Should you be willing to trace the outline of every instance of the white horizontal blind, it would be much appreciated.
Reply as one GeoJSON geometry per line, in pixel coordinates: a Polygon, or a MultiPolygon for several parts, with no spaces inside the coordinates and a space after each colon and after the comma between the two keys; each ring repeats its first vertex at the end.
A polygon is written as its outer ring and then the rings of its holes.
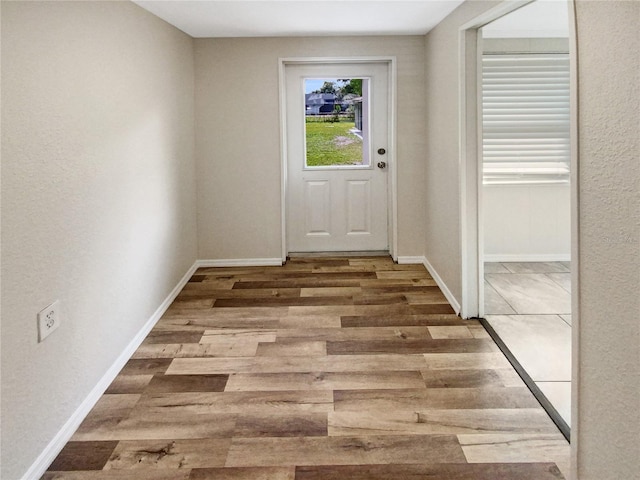
{"type": "Polygon", "coordinates": [[[549,183],[565,183],[569,181],[570,147],[569,120],[569,54],[484,54],[482,73],[483,128],[483,184],[549,183]]]}

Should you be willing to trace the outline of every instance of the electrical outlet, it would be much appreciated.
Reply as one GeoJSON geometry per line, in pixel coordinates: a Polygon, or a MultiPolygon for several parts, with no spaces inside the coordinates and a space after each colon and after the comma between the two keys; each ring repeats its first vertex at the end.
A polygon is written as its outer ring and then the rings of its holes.
{"type": "Polygon", "coordinates": [[[60,316],[60,302],[57,300],[38,313],[38,342],[41,342],[50,334],[59,327],[61,319],[60,316]]]}

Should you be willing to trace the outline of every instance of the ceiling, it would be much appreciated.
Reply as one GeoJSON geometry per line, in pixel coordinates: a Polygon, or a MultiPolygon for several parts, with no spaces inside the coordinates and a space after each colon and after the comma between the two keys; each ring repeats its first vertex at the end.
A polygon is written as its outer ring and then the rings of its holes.
{"type": "Polygon", "coordinates": [[[359,35],[424,35],[464,1],[462,0],[254,0],[206,0],[202,1],[180,0],[163,0],[159,1],[133,0],[137,4],[193,37],[199,38],[216,37],[316,36],[359,35]]]}
{"type": "Polygon", "coordinates": [[[567,0],[537,0],[490,23],[483,27],[483,38],[508,38],[512,37],[527,38],[554,37],[561,37],[565,38],[569,36],[569,8],[567,0]]]}

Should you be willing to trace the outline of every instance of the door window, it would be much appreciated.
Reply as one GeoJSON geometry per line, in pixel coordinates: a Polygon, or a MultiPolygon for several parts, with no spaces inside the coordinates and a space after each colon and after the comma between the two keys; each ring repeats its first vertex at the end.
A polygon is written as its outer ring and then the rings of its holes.
{"type": "Polygon", "coordinates": [[[370,166],[369,141],[369,78],[304,78],[305,154],[305,168],[311,169],[320,168],[358,168],[370,166]]]}

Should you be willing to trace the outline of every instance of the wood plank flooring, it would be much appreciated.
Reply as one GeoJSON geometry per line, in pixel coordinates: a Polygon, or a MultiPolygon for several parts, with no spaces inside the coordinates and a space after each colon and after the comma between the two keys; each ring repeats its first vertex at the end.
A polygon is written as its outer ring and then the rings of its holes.
{"type": "Polygon", "coordinates": [[[108,389],[45,474],[44,480],[232,480],[428,479],[433,480],[555,480],[567,477],[569,445],[478,322],[459,319],[423,266],[394,264],[389,257],[298,257],[279,267],[200,268],[108,389]]]}

